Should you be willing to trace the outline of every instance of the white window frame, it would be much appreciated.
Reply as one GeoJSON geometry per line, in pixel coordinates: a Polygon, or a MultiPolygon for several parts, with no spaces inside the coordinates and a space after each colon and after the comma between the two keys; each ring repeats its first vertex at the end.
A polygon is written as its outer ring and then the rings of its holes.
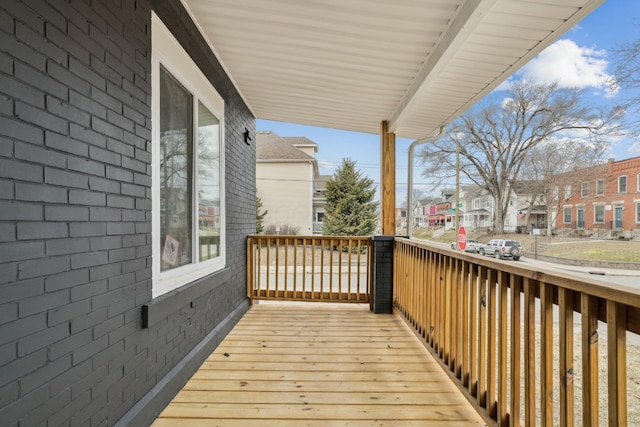
{"type": "Polygon", "coordinates": [[[564,192],[565,200],[569,200],[571,198],[572,188],[571,184],[567,184],[566,186],[565,184],[564,192]]]}
{"type": "Polygon", "coordinates": [[[618,176],[618,193],[621,194],[626,194],[628,191],[628,180],[626,175],[620,175],[622,176],[618,176]],[[621,188],[621,182],[624,178],[624,192],[621,188]]]}
{"type": "Polygon", "coordinates": [[[570,206],[567,206],[563,207],[563,224],[571,224],[573,215],[572,214],[572,207],[570,206]],[[568,212],[569,219],[567,222],[567,214],[568,212]]]}
{"type": "Polygon", "coordinates": [[[588,196],[588,182],[582,182],[581,185],[581,197],[583,198],[587,198],[588,196]]]}
{"type": "Polygon", "coordinates": [[[605,222],[605,218],[606,212],[605,205],[601,204],[603,205],[594,205],[594,224],[604,224],[605,222]],[[597,209],[600,208],[602,209],[602,221],[597,221],[597,209]]]}
{"type": "MultiPolygon", "coordinates": [[[[155,298],[221,269],[226,266],[226,235],[225,200],[224,178],[225,174],[224,143],[224,101],[201,71],[156,14],[152,12],[152,187],[152,281],[152,297],[155,298]],[[194,250],[192,263],[166,271],[161,272],[161,245],[158,243],[160,239],[160,191],[159,176],[160,152],[159,148],[160,132],[159,119],[160,101],[159,97],[160,77],[160,65],[176,79],[194,96],[194,107],[199,100],[219,121],[220,158],[219,162],[220,172],[220,229],[219,256],[200,262],[194,250]]],[[[192,198],[193,230],[197,231],[198,223],[197,196],[192,198]]],[[[197,232],[193,233],[193,246],[198,245],[197,232]]],[[[197,118],[194,122],[194,128],[197,128],[197,118]]]]}
{"type": "Polygon", "coordinates": [[[636,224],[640,224],[640,200],[635,200],[634,202],[636,210],[635,214],[636,224]]]}
{"type": "Polygon", "coordinates": [[[596,181],[596,196],[604,196],[604,179],[599,179],[597,180],[596,181]],[[601,184],[600,189],[602,191],[599,191],[599,184],[601,184]]]}

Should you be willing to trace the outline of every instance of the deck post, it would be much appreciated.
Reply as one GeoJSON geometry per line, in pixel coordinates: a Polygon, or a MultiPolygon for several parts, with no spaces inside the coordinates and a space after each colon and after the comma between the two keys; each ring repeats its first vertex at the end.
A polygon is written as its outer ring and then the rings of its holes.
{"type": "Polygon", "coordinates": [[[381,148],[381,179],[380,190],[381,212],[381,235],[395,235],[396,231],[395,209],[396,181],[396,159],[395,134],[388,131],[388,122],[383,121],[380,126],[381,148]]]}
{"type": "Polygon", "coordinates": [[[388,314],[392,313],[393,297],[393,287],[394,271],[393,267],[394,259],[394,236],[373,236],[373,272],[372,295],[373,302],[372,307],[373,312],[377,314],[388,314]]]}

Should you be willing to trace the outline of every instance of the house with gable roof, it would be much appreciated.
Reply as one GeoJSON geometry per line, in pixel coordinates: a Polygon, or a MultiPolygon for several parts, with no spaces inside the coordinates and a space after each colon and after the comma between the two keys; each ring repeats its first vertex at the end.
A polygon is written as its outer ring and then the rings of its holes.
{"type": "Polygon", "coordinates": [[[273,227],[278,233],[280,229],[297,230],[296,234],[309,235],[322,229],[316,224],[321,222],[324,211],[323,190],[326,179],[321,180],[315,155],[318,150],[317,144],[305,137],[282,137],[270,131],[261,131],[256,133],[256,180],[257,196],[262,200],[263,209],[267,211],[264,221],[265,230],[273,227]]]}

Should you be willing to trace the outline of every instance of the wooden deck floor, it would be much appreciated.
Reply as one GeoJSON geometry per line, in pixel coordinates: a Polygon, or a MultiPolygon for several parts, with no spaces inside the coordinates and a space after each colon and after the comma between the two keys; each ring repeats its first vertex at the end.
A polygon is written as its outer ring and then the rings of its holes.
{"type": "Polygon", "coordinates": [[[481,418],[398,315],[374,315],[366,307],[347,305],[287,305],[261,304],[253,306],[233,330],[156,420],[153,427],[238,426],[437,426],[485,425],[481,418]]]}

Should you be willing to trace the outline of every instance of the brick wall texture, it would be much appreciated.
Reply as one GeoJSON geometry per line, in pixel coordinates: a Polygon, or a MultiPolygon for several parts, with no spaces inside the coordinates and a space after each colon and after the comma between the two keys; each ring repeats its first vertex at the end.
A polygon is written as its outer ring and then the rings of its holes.
{"type": "Polygon", "coordinates": [[[246,268],[245,237],[255,230],[255,147],[244,143],[242,135],[246,128],[255,135],[255,120],[229,79],[206,46],[179,0],[3,0],[0,4],[0,418],[3,426],[112,426],[235,308],[245,301],[246,268]],[[151,13],[153,9],[166,23],[225,100],[227,263],[232,279],[174,311],[148,329],[141,327],[141,307],[151,301],[151,13]]]}

